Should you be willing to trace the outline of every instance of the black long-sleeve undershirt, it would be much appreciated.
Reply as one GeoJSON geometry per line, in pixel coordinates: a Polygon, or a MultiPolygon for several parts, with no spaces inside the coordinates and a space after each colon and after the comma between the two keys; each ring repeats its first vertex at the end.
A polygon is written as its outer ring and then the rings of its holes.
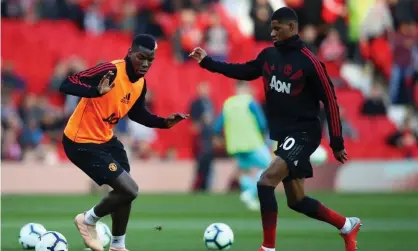
{"type": "Polygon", "coordinates": [[[222,74],[230,78],[241,80],[246,80],[248,81],[256,79],[262,75],[262,67],[261,63],[259,59],[252,60],[245,63],[230,63],[214,61],[213,59],[207,56],[199,63],[201,67],[210,71],[213,72],[222,74]]]}
{"type": "Polygon", "coordinates": [[[131,120],[148,127],[155,128],[167,128],[167,126],[165,122],[165,119],[154,114],[150,112],[146,106],[145,99],[146,94],[147,90],[146,83],[144,83],[144,86],[141,95],[128,113],[128,116],[131,120]]]}
{"type": "Polygon", "coordinates": [[[338,104],[333,85],[326,71],[325,67],[304,45],[297,35],[273,47],[269,47],[260,52],[256,58],[245,63],[232,63],[218,62],[207,56],[199,63],[201,67],[211,72],[218,73],[230,78],[251,81],[263,76],[264,88],[266,97],[270,135],[271,139],[277,139],[282,134],[292,130],[307,130],[315,126],[319,127],[317,118],[319,113],[319,101],[323,102],[326,113],[329,127],[330,141],[331,148],[337,151],[344,149],[344,144],[338,104]]]}

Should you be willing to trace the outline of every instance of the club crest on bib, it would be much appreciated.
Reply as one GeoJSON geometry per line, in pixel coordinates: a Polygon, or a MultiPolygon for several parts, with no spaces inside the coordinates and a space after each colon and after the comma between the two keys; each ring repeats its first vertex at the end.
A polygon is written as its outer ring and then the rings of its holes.
{"type": "Polygon", "coordinates": [[[115,163],[111,163],[110,165],[109,163],[109,170],[113,172],[117,170],[117,165],[115,163]]]}

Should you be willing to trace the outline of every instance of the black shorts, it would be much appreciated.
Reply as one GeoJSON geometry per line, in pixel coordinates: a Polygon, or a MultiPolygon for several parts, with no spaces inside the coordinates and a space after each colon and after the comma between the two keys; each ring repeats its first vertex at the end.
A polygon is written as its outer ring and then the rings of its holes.
{"type": "Polygon", "coordinates": [[[286,161],[287,165],[289,169],[289,175],[282,182],[286,182],[290,181],[294,179],[305,178],[309,178],[313,177],[313,170],[312,166],[310,162],[310,157],[313,152],[317,149],[320,144],[321,140],[321,132],[318,130],[312,130],[314,131],[300,132],[294,132],[283,136],[278,142],[278,148],[274,153],[281,158],[286,161]]]}
{"type": "Polygon", "coordinates": [[[63,144],[65,152],[70,161],[84,172],[99,185],[109,184],[125,171],[129,173],[130,171],[130,167],[126,152],[122,143],[114,136],[110,141],[102,144],[86,143],[77,143],[72,141],[64,135],[63,138],[63,144]]]}

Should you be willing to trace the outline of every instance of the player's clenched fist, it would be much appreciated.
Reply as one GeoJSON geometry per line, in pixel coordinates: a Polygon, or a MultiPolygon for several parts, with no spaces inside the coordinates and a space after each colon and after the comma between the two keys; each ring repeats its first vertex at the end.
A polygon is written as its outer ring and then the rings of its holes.
{"type": "Polygon", "coordinates": [[[114,83],[110,81],[111,77],[113,80],[114,73],[111,71],[110,71],[106,73],[101,80],[97,88],[99,93],[102,95],[106,94],[107,93],[114,87],[114,83]]]}
{"type": "Polygon", "coordinates": [[[199,47],[197,47],[189,54],[189,58],[190,57],[194,59],[199,63],[204,59],[207,55],[206,51],[199,47]]]}
{"type": "Polygon", "coordinates": [[[172,127],[181,121],[188,118],[189,116],[189,114],[184,114],[176,113],[171,115],[165,119],[165,123],[168,129],[172,127]]]}

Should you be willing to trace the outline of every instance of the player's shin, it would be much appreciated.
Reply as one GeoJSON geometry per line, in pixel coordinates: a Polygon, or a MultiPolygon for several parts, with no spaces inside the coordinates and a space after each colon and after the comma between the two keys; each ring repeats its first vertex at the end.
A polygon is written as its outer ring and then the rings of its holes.
{"type": "Polygon", "coordinates": [[[112,220],[112,233],[111,246],[116,248],[123,249],[125,248],[125,241],[126,231],[129,219],[131,208],[131,203],[128,204],[120,207],[116,210],[117,211],[112,212],[111,216],[112,220]]]}
{"type": "Polygon", "coordinates": [[[257,185],[260,204],[262,222],[263,232],[263,242],[262,247],[274,249],[276,240],[276,232],[277,216],[278,208],[276,199],[274,191],[276,187],[265,185],[258,183],[257,185]]]}
{"type": "Polygon", "coordinates": [[[341,230],[347,229],[351,229],[351,224],[349,220],[345,217],[330,209],[323,205],[322,203],[315,199],[305,196],[303,199],[291,205],[288,207],[300,213],[302,213],[312,218],[329,223],[330,224],[341,230]]]}
{"type": "Polygon", "coordinates": [[[114,190],[109,193],[95,208],[94,211],[98,217],[103,217],[112,213],[119,209],[121,207],[130,204],[137,197],[138,193],[138,186],[128,173],[124,172],[114,181],[110,185],[114,190]]]}

